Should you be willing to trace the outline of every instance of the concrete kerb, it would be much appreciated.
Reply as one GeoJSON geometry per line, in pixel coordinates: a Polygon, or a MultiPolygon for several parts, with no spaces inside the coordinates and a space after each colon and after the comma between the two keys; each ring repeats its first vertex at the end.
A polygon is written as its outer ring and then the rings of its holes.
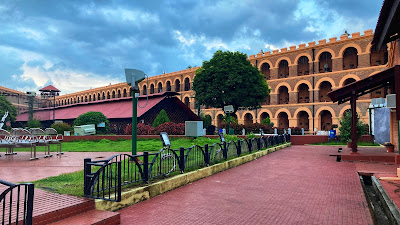
{"type": "Polygon", "coordinates": [[[291,146],[291,143],[287,143],[282,145],[267,149],[255,152],[251,154],[239,157],[207,167],[203,168],[190,172],[182,174],[154,183],[148,185],[144,187],[140,187],[128,190],[122,193],[122,197],[120,202],[115,202],[96,199],[95,202],[96,209],[110,211],[116,211],[129,206],[133,205],[137,203],[154,197],[182,186],[212,175],[229,169],[251,161],[261,157],[278,150],[291,146]]]}

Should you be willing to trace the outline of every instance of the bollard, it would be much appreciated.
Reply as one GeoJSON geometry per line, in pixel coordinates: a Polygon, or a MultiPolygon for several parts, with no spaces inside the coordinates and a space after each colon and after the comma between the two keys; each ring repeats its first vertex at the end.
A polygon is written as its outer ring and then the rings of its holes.
{"type": "Polygon", "coordinates": [[[87,164],[91,162],[91,158],[85,158],[84,161],[84,195],[90,195],[89,178],[90,180],[89,176],[91,173],[91,165],[89,165],[87,164]]]}
{"type": "Polygon", "coordinates": [[[244,127],[242,130],[242,135],[245,135],[246,133],[244,127]]]}

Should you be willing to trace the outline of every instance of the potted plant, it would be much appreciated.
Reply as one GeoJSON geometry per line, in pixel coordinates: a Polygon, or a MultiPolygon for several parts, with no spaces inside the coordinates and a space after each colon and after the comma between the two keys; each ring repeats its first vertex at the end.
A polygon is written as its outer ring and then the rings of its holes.
{"type": "Polygon", "coordinates": [[[384,146],[386,147],[387,152],[394,152],[394,145],[393,144],[389,142],[385,142],[384,146]]]}

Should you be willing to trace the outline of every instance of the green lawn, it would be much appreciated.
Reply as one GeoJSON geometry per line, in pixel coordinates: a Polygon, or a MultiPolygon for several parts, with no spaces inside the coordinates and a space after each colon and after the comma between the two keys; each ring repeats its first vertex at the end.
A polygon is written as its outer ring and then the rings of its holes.
{"type": "MultiPolygon", "coordinates": [[[[132,147],[131,140],[124,140],[112,141],[105,139],[100,140],[92,141],[86,141],[82,140],[78,141],[64,142],[62,144],[62,151],[67,152],[131,152],[132,147]]],[[[211,144],[219,142],[219,139],[213,139],[201,137],[196,139],[190,138],[175,138],[171,139],[171,148],[176,149],[182,147],[186,148],[196,144],[203,146],[206,144],[211,144]]],[[[138,148],[137,149],[138,152],[145,152],[143,151],[155,152],[159,151],[162,147],[162,143],[160,139],[139,139],[137,143],[138,148]]],[[[17,152],[26,151],[30,151],[30,148],[16,148],[15,151],[17,152]]],[[[45,149],[45,147],[37,147],[37,152],[43,152],[45,149]]],[[[56,151],[56,146],[52,144],[51,149],[52,152],[56,151]]]]}

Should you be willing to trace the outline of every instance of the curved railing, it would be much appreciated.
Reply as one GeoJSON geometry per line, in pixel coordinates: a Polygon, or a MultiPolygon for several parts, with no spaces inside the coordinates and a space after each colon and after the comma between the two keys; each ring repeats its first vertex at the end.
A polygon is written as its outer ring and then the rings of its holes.
{"type": "Polygon", "coordinates": [[[165,177],[174,172],[184,173],[186,169],[198,168],[214,164],[227,159],[278,145],[290,141],[290,135],[281,135],[267,136],[256,138],[218,143],[202,146],[194,145],[188,148],[172,149],[165,147],[155,153],[145,152],[141,155],[117,154],[105,160],[91,161],[90,158],[85,159],[84,173],[85,178],[84,183],[84,195],[88,197],[113,201],[121,201],[121,187],[127,185],[140,182],[148,183],[149,179],[165,177]]]}
{"type": "Polygon", "coordinates": [[[34,184],[30,183],[24,184],[14,184],[1,180],[0,181],[0,190],[3,190],[0,196],[0,224],[32,224],[33,201],[34,197],[34,184]]]}

